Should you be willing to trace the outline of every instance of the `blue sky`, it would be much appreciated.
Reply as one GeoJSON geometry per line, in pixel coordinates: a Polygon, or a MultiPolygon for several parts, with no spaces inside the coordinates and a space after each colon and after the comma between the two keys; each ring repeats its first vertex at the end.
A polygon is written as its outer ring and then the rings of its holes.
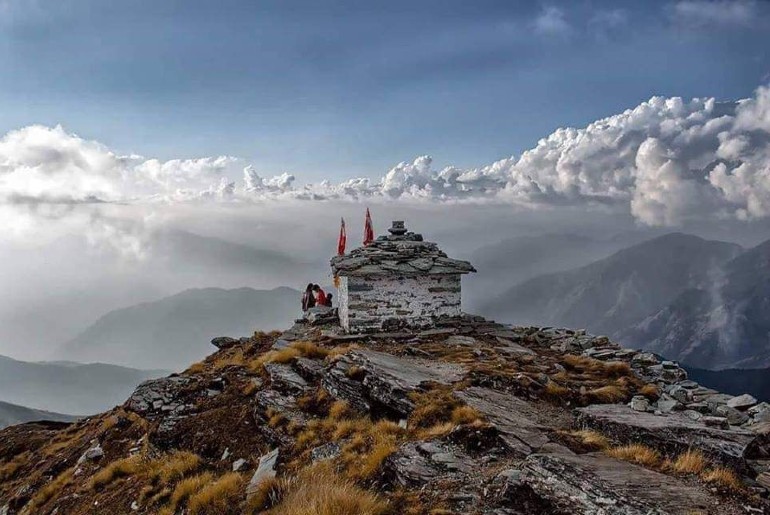
{"type": "Polygon", "coordinates": [[[292,1],[0,0],[0,132],[36,123],[62,126],[86,138],[98,140],[116,151],[161,158],[231,155],[245,159],[266,175],[289,171],[303,181],[380,175],[396,163],[429,153],[439,165],[478,166],[522,151],[559,126],[579,126],[634,106],[654,95],[732,99],[751,96],[754,89],[770,80],[770,8],[766,2],[644,1],[501,2],[495,1],[292,1]]]}

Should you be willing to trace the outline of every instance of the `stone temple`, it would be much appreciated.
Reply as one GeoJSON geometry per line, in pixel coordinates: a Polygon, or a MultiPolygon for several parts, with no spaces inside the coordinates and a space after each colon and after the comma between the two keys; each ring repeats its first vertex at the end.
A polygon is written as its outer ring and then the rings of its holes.
{"type": "Polygon", "coordinates": [[[394,221],[388,235],[381,236],[368,245],[354,249],[350,253],[332,258],[331,263],[334,274],[339,277],[338,303],[340,324],[348,333],[390,331],[407,328],[425,328],[433,326],[438,319],[446,317],[456,317],[461,315],[461,275],[476,271],[469,262],[449,258],[435,243],[423,241],[422,235],[407,231],[403,221],[394,221]]]}

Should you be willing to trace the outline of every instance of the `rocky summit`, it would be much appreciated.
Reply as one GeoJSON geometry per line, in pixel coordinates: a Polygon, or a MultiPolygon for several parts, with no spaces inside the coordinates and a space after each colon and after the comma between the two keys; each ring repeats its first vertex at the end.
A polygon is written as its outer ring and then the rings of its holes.
{"type": "Polygon", "coordinates": [[[284,333],[257,333],[250,337],[214,339],[218,351],[181,373],[142,383],[125,403],[108,412],[71,423],[27,423],[0,431],[0,514],[308,514],[599,514],[770,514],[770,406],[747,395],[731,396],[698,385],[676,364],[649,353],[620,348],[607,338],[569,329],[506,326],[468,315],[440,320],[431,330],[348,335],[328,316],[299,321],[284,333]]]}

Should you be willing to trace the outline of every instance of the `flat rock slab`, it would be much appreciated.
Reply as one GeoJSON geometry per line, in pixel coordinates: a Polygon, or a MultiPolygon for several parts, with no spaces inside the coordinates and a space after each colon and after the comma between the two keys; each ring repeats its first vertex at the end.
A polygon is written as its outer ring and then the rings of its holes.
{"type": "Polygon", "coordinates": [[[536,353],[534,351],[528,348],[518,344],[508,339],[497,337],[497,340],[500,345],[497,349],[505,353],[513,355],[517,355],[528,354],[533,355],[536,353]]]}
{"type": "Polygon", "coordinates": [[[525,456],[530,454],[549,442],[542,425],[537,422],[538,414],[537,408],[527,401],[509,394],[499,392],[491,389],[478,387],[472,387],[455,393],[455,395],[460,399],[484,415],[487,420],[495,425],[500,432],[503,440],[510,449],[520,455],[525,456]]]}
{"type": "Polygon", "coordinates": [[[277,389],[287,391],[293,393],[300,393],[309,388],[307,381],[303,378],[289,365],[283,364],[270,363],[263,366],[270,377],[271,382],[277,389]]]}
{"type": "Polygon", "coordinates": [[[279,449],[277,448],[262,456],[259,460],[258,467],[246,488],[247,496],[253,495],[257,490],[260,484],[265,481],[276,476],[275,466],[279,455],[279,449]]]}
{"type": "Polygon", "coordinates": [[[371,400],[381,404],[406,417],[414,409],[414,404],[408,397],[408,393],[422,389],[428,383],[435,383],[447,385],[461,380],[467,372],[465,368],[458,365],[417,358],[406,358],[371,350],[355,350],[344,355],[330,368],[323,378],[323,385],[333,396],[349,401],[356,409],[366,410],[371,407],[371,400]]]}
{"type": "Polygon", "coordinates": [[[701,488],[688,485],[676,478],[651,471],[630,463],[615,460],[598,453],[593,453],[578,455],[566,454],[533,454],[522,463],[519,481],[530,488],[540,497],[547,500],[560,512],[584,515],[683,515],[698,512],[709,513],[717,501],[701,488]]]}
{"type": "Polygon", "coordinates": [[[691,448],[697,449],[713,459],[730,466],[741,472],[748,471],[746,459],[764,459],[769,451],[767,435],[758,435],[750,431],[735,428],[731,429],[723,429],[716,427],[708,427],[700,421],[695,421],[680,413],[673,413],[663,416],[636,411],[625,405],[604,404],[575,409],[579,426],[595,429],[621,442],[641,442],[665,453],[676,454],[684,452],[691,448]]]}

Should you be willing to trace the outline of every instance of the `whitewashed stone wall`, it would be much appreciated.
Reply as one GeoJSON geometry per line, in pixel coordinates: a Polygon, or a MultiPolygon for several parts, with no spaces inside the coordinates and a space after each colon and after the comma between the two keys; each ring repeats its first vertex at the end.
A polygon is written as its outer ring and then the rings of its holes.
{"type": "Polygon", "coordinates": [[[412,277],[404,277],[378,276],[374,277],[344,276],[340,278],[339,297],[339,313],[341,326],[351,332],[360,332],[396,329],[401,326],[412,327],[426,327],[431,325],[438,316],[457,316],[461,314],[461,274],[449,275],[428,275],[412,277]]]}

